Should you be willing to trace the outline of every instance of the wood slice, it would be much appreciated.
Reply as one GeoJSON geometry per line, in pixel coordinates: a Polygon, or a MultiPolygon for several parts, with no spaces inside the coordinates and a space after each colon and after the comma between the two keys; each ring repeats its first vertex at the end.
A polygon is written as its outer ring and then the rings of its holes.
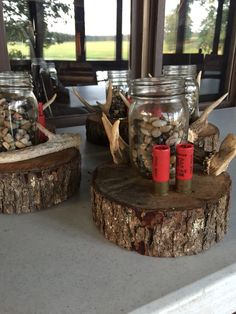
{"type": "Polygon", "coordinates": [[[194,174],[192,194],[181,194],[174,191],[174,187],[167,196],[159,196],[154,193],[154,189],[152,181],[139,176],[134,169],[126,165],[120,166],[112,164],[106,164],[100,166],[95,170],[91,187],[91,197],[93,218],[96,224],[107,239],[121,247],[136,251],[141,254],[150,256],[167,257],[172,257],[196,254],[211,247],[214,243],[219,241],[223,238],[228,226],[229,204],[231,181],[229,174],[225,173],[215,177],[194,174]]]}
{"type": "Polygon", "coordinates": [[[195,146],[201,148],[206,152],[210,152],[217,151],[219,150],[220,142],[220,133],[219,129],[213,124],[209,123],[208,124],[206,128],[202,130],[196,143],[195,142],[195,146]]]}
{"type": "MultiPolygon", "coordinates": [[[[86,136],[88,141],[94,144],[109,146],[109,142],[102,122],[100,114],[91,114],[86,120],[86,136]]],[[[128,143],[128,120],[126,119],[121,119],[120,122],[120,127],[119,129],[121,137],[128,143]]],[[[115,119],[109,119],[112,124],[117,120],[115,119]]]]}
{"type": "Polygon", "coordinates": [[[28,213],[48,208],[54,205],[58,204],[67,199],[74,194],[79,187],[81,174],[81,161],[80,152],[74,148],[70,148],[59,152],[20,162],[0,164],[0,213],[13,214],[28,213]]]}

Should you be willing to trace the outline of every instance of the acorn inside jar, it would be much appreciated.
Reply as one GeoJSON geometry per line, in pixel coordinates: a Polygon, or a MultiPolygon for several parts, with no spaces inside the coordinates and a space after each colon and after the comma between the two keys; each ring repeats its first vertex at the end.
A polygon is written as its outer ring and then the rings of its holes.
{"type": "Polygon", "coordinates": [[[170,174],[172,178],[175,173],[175,146],[180,143],[185,142],[187,138],[189,114],[186,102],[184,96],[184,79],[158,78],[151,78],[132,80],[130,89],[132,101],[131,107],[129,113],[129,136],[130,158],[133,166],[138,169],[141,175],[151,178],[152,174],[152,146],[158,144],[165,144],[170,146],[171,157],[170,160],[170,174]]]}
{"type": "Polygon", "coordinates": [[[110,118],[114,119],[123,118],[127,118],[127,108],[124,102],[120,97],[120,93],[122,93],[124,97],[128,98],[128,92],[129,74],[127,70],[122,70],[120,71],[108,71],[108,75],[107,90],[108,91],[109,82],[111,82],[112,86],[112,102],[109,113],[110,114],[110,118]]]}

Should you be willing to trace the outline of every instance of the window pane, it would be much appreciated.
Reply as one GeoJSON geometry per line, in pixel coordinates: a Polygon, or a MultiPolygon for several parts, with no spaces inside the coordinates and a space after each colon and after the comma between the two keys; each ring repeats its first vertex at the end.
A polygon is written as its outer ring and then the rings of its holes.
{"type": "Polygon", "coordinates": [[[131,1],[129,0],[125,0],[124,2],[123,0],[122,17],[122,59],[127,60],[129,59],[129,52],[130,34],[130,22],[131,24],[130,17],[131,1]]]}
{"type": "Polygon", "coordinates": [[[211,2],[207,1],[203,3],[199,1],[194,1],[189,7],[189,12],[187,15],[186,25],[185,28],[185,32],[184,53],[198,53],[199,49],[205,54],[209,54],[212,51],[214,35],[218,2],[217,0],[211,2]]]}
{"type": "Polygon", "coordinates": [[[101,0],[97,1],[91,0],[84,0],[85,14],[85,38],[86,60],[115,60],[116,52],[116,0],[101,0]]]}
{"type": "Polygon", "coordinates": [[[165,16],[164,37],[163,53],[175,53],[176,49],[177,30],[178,16],[178,8],[180,1],[181,0],[166,0],[165,16]]]}
{"type": "Polygon", "coordinates": [[[55,11],[54,18],[49,13],[49,8],[48,4],[44,3],[44,13],[46,25],[46,31],[44,41],[44,58],[48,60],[76,60],[75,35],[75,31],[74,8],[74,0],[64,0],[63,3],[64,7],[59,8],[55,11]]]}
{"type": "Polygon", "coordinates": [[[223,7],[222,20],[220,36],[218,51],[218,54],[223,54],[224,52],[224,45],[226,34],[227,23],[228,19],[229,9],[229,0],[225,0],[223,7]]]}
{"type": "Polygon", "coordinates": [[[32,28],[31,28],[29,20],[28,15],[27,7],[25,3],[18,2],[14,2],[5,0],[3,2],[3,12],[5,24],[8,50],[9,55],[11,59],[25,59],[30,57],[30,42],[31,44],[30,37],[32,28]]]}

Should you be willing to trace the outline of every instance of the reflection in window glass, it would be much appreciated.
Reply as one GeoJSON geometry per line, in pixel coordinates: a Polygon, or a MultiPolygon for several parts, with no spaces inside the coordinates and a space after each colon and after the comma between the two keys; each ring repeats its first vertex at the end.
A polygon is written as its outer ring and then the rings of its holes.
{"type": "Polygon", "coordinates": [[[68,13],[63,13],[62,10],[59,13],[60,17],[53,18],[49,16],[45,16],[46,28],[45,36],[44,41],[44,58],[48,60],[76,60],[75,35],[75,31],[74,8],[74,0],[68,0],[63,2],[68,6],[68,13]]]}
{"type": "Polygon", "coordinates": [[[85,38],[86,60],[115,60],[116,56],[116,0],[101,0],[97,1],[91,0],[84,0],[85,14],[85,38]]]}
{"type": "Polygon", "coordinates": [[[228,18],[229,10],[229,0],[225,0],[223,7],[222,20],[220,36],[219,44],[218,49],[218,54],[221,54],[221,56],[224,52],[224,44],[226,36],[226,31],[228,18]]]}
{"type": "Polygon", "coordinates": [[[131,1],[129,0],[125,0],[124,2],[123,0],[122,17],[122,59],[124,60],[128,60],[129,58],[129,52],[130,34],[130,15],[131,1]]]}
{"type": "MultiPolygon", "coordinates": [[[[213,50],[213,46],[215,35],[217,16],[219,1],[217,0],[188,0],[186,8],[186,20],[184,21],[184,25],[179,25],[179,15],[184,2],[179,0],[166,0],[165,21],[164,46],[163,51],[165,53],[176,53],[177,32],[178,26],[184,26],[184,32],[183,53],[196,53],[200,52],[204,54],[211,54],[213,50]]],[[[222,54],[224,45],[227,22],[229,4],[229,0],[224,0],[222,17],[220,20],[220,33],[219,42],[216,50],[215,48],[214,53],[222,54]]]]}
{"type": "Polygon", "coordinates": [[[3,14],[5,23],[6,33],[8,51],[10,59],[23,59],[30,58],[30,45],[31,43],[30,38],[32,33],[28,15],[27,7],[23,5],[20,1],[16,2],[5,0],[3,2],[3,14]]]}
{"type": "Polygon", "coordinates": [[[206,1],[203,3],[199,1],[194,1],[190,4],[189,8],[189,12],[187,16],[187,21],[185,29],[185,34],[184,53],[198,53],[199,51],[205,54],[210,54],[212,50],[213,44],[214,35],[216,18],[216,14],[218,5],[218,1],[217,0],[213,1],[206,1]]]}
{"type": "Polygon", "coordinates": [[[175,53],[176,49],[177,30],[178,16],[178,8],[180,1],[181,0],[166,0],[165,15],[164,37],[163,53],[175,53]]]}

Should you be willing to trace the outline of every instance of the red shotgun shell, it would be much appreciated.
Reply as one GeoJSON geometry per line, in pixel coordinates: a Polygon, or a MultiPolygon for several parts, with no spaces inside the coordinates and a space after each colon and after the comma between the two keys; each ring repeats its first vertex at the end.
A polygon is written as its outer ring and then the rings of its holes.
{"type": "Polygon", "coordinates": [[[169,185],[170,163],[170,147],[167,145],[154,145],[152,149],[152,176],[155,186],[155,192],[161,195],[167,195],[168,193],[169,185]]]}
{"type": "Polygon", "coordinates": [[[190,193],[191,191],[192,186],[193,166],[194,145],[189,143],[185,143],[187,144],[180,144],[176,145],[176,187],[178,192],[185,193],[190,193]]]}

